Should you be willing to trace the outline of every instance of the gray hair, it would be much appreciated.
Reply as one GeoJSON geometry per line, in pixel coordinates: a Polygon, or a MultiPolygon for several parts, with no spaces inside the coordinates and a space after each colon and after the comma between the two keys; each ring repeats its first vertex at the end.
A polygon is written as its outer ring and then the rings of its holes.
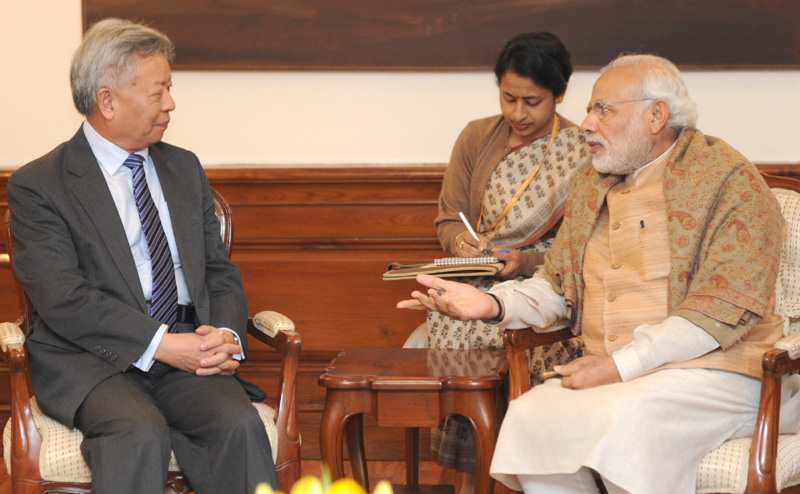
{"type": "Polygon", "coordinates": [[[74,103],[78,111],[88,117],[95,111],[97,92],[102,87],[114,88],[127,84],[134,75],[133,70],[137,58],[150,56],[159,53],[164,54],[170,63],[174,57],[174,45],[164,34],[152,28],[125,20],[113,18],[108,18],[95,23],[86,33],[72,60],[70,78],[74,103]]]}
{"type": "Polygon", "coordinates": [[[665,100],[669,107],[670,113],[667,125],[677,133],[686,128],[691,129],[695,128],[697,117],[696,104],[689,96],[687,88],[676,66],[670,61],[665,58],[648,54],[624,54],[615,59],[602,69],[601,73],[620,67],[630,68],[636,73],[641,82],[642,98],[665,100]]]}

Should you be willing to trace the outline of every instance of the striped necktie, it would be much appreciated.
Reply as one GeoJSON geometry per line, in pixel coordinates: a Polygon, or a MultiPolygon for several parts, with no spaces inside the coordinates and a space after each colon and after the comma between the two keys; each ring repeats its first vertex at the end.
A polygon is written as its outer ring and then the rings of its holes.
{"type": "Polygon", "coordinates": [[[143,166],[144,158],[136,154],[130,154],[123,164],[132,171],[133,190],[143,230],[149,247],[152,272],[151,316],[157,320],[169,326],[169,332],[176,332],[177,306],[177,287],[175,279],[174,267],[168,242],[163,229],[158,212],[152,199],[146,179],[143,166]]]}

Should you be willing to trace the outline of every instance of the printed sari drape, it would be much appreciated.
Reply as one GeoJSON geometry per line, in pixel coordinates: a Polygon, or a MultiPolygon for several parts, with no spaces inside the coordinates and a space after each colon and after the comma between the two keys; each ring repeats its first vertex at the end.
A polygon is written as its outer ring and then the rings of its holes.
{"type": "MultiPolygon", "coordinates": [[[[487,181],[483,202],[483,215],[478,230],[490,239],[490,247],[500,245],[525,251],[546,251],[553,242],[561,219],[572,178],[590,166],[590,156],[582,135],[577,127],[568,127],[558,131],[549,152],[545,155],[550,136],[548,135],[514,149],[501,159],[487,181]],[[523,183],[538,168],[536,174],[524,192],[501,221],[497,221],[523,183]],[[488,228],[494,223],[498,223],[493,229],[488,228]]],[[[456,321],[437,312],[429,311],[427,321],[429,346],[433,348],[478,349],[491,349],[502,348],[502,328],[479,321],[456,321]]],[[[475,456],[469,423],[460,417],[448,416],[432,434],[432,456],[440,464],[463,471],[475,471],[475,456]]],[[[529,361],[532,379],[536,383],[542,372],[579,355],[580,345],[577,339],[536,349],[529,361]]],[[[459,279],[484,291],[502,280],[490,277],[459,279]]]]}

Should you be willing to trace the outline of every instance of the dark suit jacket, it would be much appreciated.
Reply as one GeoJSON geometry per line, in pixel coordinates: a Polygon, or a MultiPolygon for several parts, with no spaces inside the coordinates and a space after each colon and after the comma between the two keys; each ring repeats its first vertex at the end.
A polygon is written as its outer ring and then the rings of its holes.
{"type": "MultiPolygon", "coordinates": [[[[160,323],[149,316],[135,264],[116,208],[101,170],[81,128],[72,139],[13,173],[8,182],[8,200],[11,213],[11,227],[16,239],[12,260],[15,273],[35,307],[33,322],[26,338],[33,390],[43,411],[71,427],[75,413],[91,389],[109,376],[128,370],[147,348],[160,323]]],[[[236,332],[242,345],[246,345],[247,308],[239,270],[228,258],[220,237],[220,229],[206,176],[196,156],[188,151],[163,143],[151,146],[150,151],[169,209],[181,262],[197,315],[197,323],[228,327],[236,332]]],[[[248,393],[255,394],[254,386],[249,385],[248,393]]]]}

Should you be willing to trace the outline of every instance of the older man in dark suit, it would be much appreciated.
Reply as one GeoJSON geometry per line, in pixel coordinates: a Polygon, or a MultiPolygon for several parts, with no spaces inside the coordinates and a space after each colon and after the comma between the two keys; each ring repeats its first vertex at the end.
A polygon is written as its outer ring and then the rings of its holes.
{"type": "Polygon", "coordinates": [[[92,472],[93,492],[163,493],[171,449],[197,493],[252,493],[259,481],[277,485],[270,447],[262,422],[249,401],[265,398],[262,390],[239,379],[236,370],[245,357],[247,309],[239,269],[229,260],[222,244],[209,185],[197,157],[188,151],[160,142],[175,105],[170,93],[173,46],[163,34],[148,27],[108,18],[89,29],[73,59],[71,81],[76,107],[87,119],[72,139],[14,173],[7,186],[12,230],[17,239],[13,257],[13,270],[35,306],[34,320],[27,338],[33,388],[42,410],[69,426],[75,426],[85,434],[82,452],[92,472]]]}

